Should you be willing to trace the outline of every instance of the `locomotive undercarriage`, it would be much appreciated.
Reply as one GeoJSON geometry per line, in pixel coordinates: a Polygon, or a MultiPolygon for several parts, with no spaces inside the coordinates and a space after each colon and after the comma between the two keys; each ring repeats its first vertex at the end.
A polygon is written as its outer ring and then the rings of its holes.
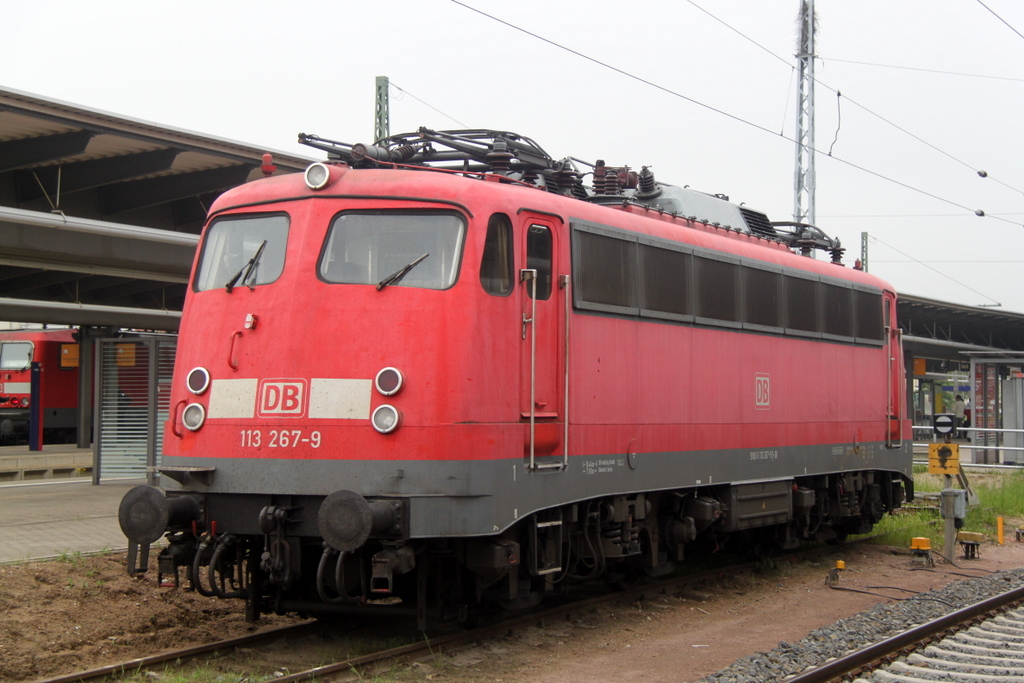
{"type": "MultiPolygon", "coordinates": [[[[30,429],[29,412],[25,410],[0,409],[0,445],[11,445],[28,442],[30,429]]],[[[75,416],[74,412],[67,409],[49,410],[55,415],[44,424],[43,441],[48,444],[74,443],[77,435],[77,429],[74,424],[75,416]],[[50,426],[55,423],[60,426],[50,426]]]]}
{"type": "Polygon", "coordinates": [[[544,595],[563,591],[570,585],[601,579],[614,584],[671,573],[687,555],[736,545],[745,549],[794,548],[805,542],[842,542],[848,534],[867,534],[884,513],[899,508],[904,499],[904,483],[898,473],[865,471],[771,481],[602,497],[543,510],[528,516],[496,537],[450,539],[409,539],[403,531],[405,509],[400,500],[370,501],[366,538],[317,533],[316,511],[330,502],[312,497],[278,497],[254,514],[254,502],[239,506],[221,501],[202,501],[189,494],[172,499],[166,547],[158,557],[160,580],[177,584],[182,573],[202,595],[246,599],[249,620],[271,612],[296,612],[325,616],[380,610],[416,616],[422,628],[429,618],[462,621],[481,608],[519,609],[539,603],[544,595]],[[243,510],[245,518],[210,515],[211,510],[243,510]],[[207,518],[219,518],[222,532],[213,523],[203,528],[207,518]]]}

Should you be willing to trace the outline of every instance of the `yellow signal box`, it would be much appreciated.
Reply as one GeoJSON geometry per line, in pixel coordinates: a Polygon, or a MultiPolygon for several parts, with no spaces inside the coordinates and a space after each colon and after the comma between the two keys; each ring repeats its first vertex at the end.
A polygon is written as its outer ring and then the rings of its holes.
{"type": "Polygon", "coordinates": [[[929,446],[929,467],[928,472],[932,474],[955,475],[959,474],[959,444],[953,443],[931,443],[929,446]]]}

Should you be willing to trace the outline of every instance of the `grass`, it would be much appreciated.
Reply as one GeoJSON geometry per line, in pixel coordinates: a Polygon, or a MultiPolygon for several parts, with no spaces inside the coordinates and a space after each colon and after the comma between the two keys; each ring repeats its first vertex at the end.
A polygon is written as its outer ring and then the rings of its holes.
{"type": "MultiPolygon", "coordinates": [[[[132,670],[112,678],[118,683],[235,683],[260,683],[269,682],[294,672],[286,666],[270,665],[264,657],[254,661],[252,656],[240,652],[223,656],[216,655],[210,659],[200,659],[184,663],[180,660],[156,670],[132,670]]],[[[328,645],[297,657],[289,666],[300,668],[310,668],[332,664],[339,661],[407,644],[410,639],[397,637],[348,638],[346,644],[337,646],[328,645]]],[[[418,679],[411,667],[391,661],[361,669],[349,670],[358,680],[376,683],[388,683],[418,679]]],[[[451,668],[445,655],[438,651],[428,663],[434,669],[451,668]]]]}
{"type": "Polygon", "coordinates": [[[273,680],[274,676],[251,676],[243,674],[226,674],[222,671],[211,668],[197,667],[185,670],[172,670],[168,668],[158,672],[148,671],[135,671],[117,676],[113,679],[121,683],[143,683],[156,680],[162,683],[253,683],[257,681],[273,680]]]}
{"type": "Polygon", "coordinates": [[[59,552],[56,558],[57,562],[70,564],[74,566],[78,565],[82,558],[82,553],[79,551],[71,552],[68,550],[64,550],[63,552],[59,552]]]}
{"type": "Polygon", "coordinates": [[[884,516],[880,522],[875,525],[872,533],[875,538],[873,542],[880,545],[909,548],[914,537],[927,537],[932,539],[933,547],[941,547],[944,534],[944,522],[939,518],[938,513],[927,510],[901,510],[894,514],[884,516]]]}
{"type": "Polygon", "coordinates": [[[71,551],[67,549],[60,551],[55,550],[55,555],[50,558],[33,558],[29,557],[24,560],[25,562],[36,561],[48,561],[52,560],[60,563],[69,564],[75,567],[86,557],[105,557],[110,555],[114,552],[109,546],[105,546],[104,548],[98,551],[87,552],[77,551],[71,551]]]}
{"type": "MultiPolygon", "coordinates": [[[[997,532],[997,517],[1004,517],[1004,536],[1012,537],[1014,530],[1010,520],[1019,520],[1024,517],[1024,472],[1014,471],[1009,473],[969,475],[971,486],[979,496],[979,504],[969,509],[962,530],[981,532],[990,540],[995,540],[997,532]]],[[[937,508],[914,508],[900,511],[896,514],[885,516],[875,527],[876,543],[908,548],[913,537],[927,537],[931,539],[933,548],[943,547],[945,522],[941,517],[937,508]]],[[[915,490],[919,492],[934,492],[945,488],[943,476],[927,474],[925,466],[915,466],[914,472],[915,490]]]]}

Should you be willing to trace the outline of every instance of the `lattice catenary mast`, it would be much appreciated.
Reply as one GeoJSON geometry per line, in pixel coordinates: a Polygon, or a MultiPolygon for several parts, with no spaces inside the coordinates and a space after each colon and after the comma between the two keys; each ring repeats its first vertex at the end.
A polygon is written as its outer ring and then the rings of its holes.
{"type": "Polygon", "coordinates": [[[814,87],[815,25],[814,0],[801,0],[799,21],[800,29],[797,57],[799,69],[796,136],[795,189],[793,220],[797,223],[815,224],[815,187],[816,181],[814,151],[814,87]]]}
{"type": "Polygon", "coordinates": [[[383,139],[389,137],[389,78],[386,76],[377,76],[376,81],[375,112],[375,119],[374,140],[378,141],[383,139]]]}

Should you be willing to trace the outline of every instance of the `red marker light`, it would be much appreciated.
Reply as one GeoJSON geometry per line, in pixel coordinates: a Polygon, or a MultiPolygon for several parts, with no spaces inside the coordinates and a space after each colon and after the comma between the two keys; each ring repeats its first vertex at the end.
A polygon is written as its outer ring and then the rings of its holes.
{"type": "Polygon", "coordinates": [[[273,164],[272,154],[266,153],[262,155],[262,162],[261,169],[264,175],[267,177],[271,176],[277,169],[276,165],[273,164]]]}

